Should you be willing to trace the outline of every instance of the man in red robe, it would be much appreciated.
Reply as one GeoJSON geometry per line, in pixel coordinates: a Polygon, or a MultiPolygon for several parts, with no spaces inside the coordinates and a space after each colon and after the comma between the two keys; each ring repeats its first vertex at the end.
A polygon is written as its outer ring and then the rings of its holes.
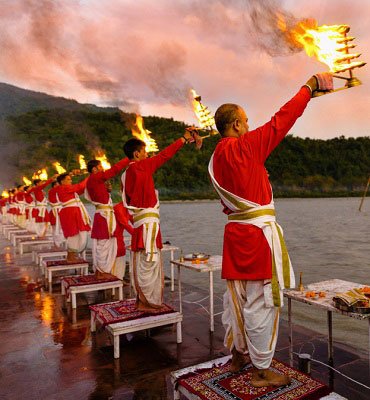
{"type": "Polygon", "coordinates": [[[148,311],[162,306],[164,281],[163,270],[160,250],[162,246],[161,234],[159,224],[159,203],[158,194],[154,186],[153,175],[158,168],[173,157],[183,146],[187,142],[192,141],[192,135],[187,131],[184,135],[155,156],[148,158],[145,147],[145,143],[139,139],[133,138],[127,141],[124,146],[124,152],[130,160],[129,166],[122,176],[122,183],[123,189],[122,193],[123,203],[133,216],[134,226],[131,244],[133,273],[138,303],[138,309],[148,311]]]}
{"type": "Polygon", "coordinates": [[[25,193],[25,189],[24,185],[18,185],[17,188],[17,193],[15,196],[15,202],[17,205],[17,213],[16,211],[17,218],[16,216],[17,221],[17,225],[22,228],[25,228],[26,220],[26,211],[25,213],[26,208],[25,193]]]}
{"type": "Polygon", "coordinates": [[[76,184],[72,184],[72,179],[71,175],[67,173],[63,173],[57,177],[59,185],[56,190],[57,200],[59,201],[62,208],[59,212],[60,221],[64,236],[67,242],[67,261],[72,263],[78,261],[80,253],[86,249],[88,238],[88,233],[90,230],[90,218],[84,206],[79,197],[79,195],[83,193],[87,182],[87,178],[84,180],[76,184]]]}
{"type": "Polygon", "coordinates": [[[90,174],[87,180],[85,192],[86,199],[93,203],[96,207],[91,236],[93,243],[93,264],[98,278],[103,278],[106,274],[111,274],[117,255],[117,242],[114,233],[116,226],[116,220],[111,197],[106,184],[111,179],[126,167],[129,163],[128,158],[124,158],[107,170],[105,172],[100,161],[95,159],[88,162],[87,169],[90,174]]]}
{"type": "Polygon", "coordinates": [[[229,221],[225,227],[223,253],[222,278],[227,280],[227,288],[224,298],[224,307],[223,322],[226,329],[225,344],[233,353],[231,370],[237,371],[250,360],[254,366],[251,383],[255,387],[287,385],[290,381],[289,377],[277,374],[269,369],[275,349],[278,329],[279,311],[282,304],[282,289],[294,286],[294,275],[280,226],[276,222],[272,190],[264,164],[267,158],[289,131],[295,122],[302,114],[314,90],[332,88],[332,77],[324,75],[329,85],[318,86],[320,80],[314,77],[264,125],[250,132],[246,113],[240,106],[233,104],[225,104],[219,107],[215,115],[216,126],[222,137],[215,150],[210,162],[209,171],[213,185],[220,196],[229,221]]]}
{"type": "Polygon", "coordinates": [[[56,248],[60,248],[65,241],[65,237],[64,237],[60,222],[59,213],[61,209],[61,204],[58,198],[57,193],[57,189],[59,185],[58,181],[52,182],[52,186],[48,193],[48,201],[52,209],[49,212],[49,221],[52,228],[53,239],[56,248]]]}
{"type": "Polygon", "coordinates": [[[32,216],[34,220],[34,226],[36,234],[41,237],[45,235],[46,233],[49,218],[47,210],[47,200],[45,194],[43,190],[50,184],[54,181],[57,175],[55,175],[49,179],[45,181],[38,179],[33,180],[34,186],[27,190],[29,195],[30,193],[33,197],[35,202],[35,206],[32,210],[32,216]]]}
{"type": "Polygon", "coordinates": [[[126,247],[124,239],[124,232],[127,231],[131,236],[134,230],[132,224],[132,217],[121,201],[114,206],[114,212],[116,220],[116,228],[114,233],[117,243],[117,249],[116,258],[111,273],[116,276],[120,279],[124,279],[126,268],[126,247]]]}

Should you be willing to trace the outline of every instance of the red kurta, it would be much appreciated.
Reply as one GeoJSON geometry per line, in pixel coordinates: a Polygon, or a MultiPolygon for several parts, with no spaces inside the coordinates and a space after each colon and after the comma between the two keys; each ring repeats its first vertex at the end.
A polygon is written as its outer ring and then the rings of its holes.
{"type": "Polygon", "coordinates": [[[124,241],[123,235],[125,230],[129,232],[130,235],[132,235],[134,230],[132,225],[130,224],[130,220],[132,223],[132,217],[121,201],[114,206],[114,211],[116,219],[116,229],[114,235],[117,240],[117,257],[125,256],[126,252],[126,247],[124,241]]]}
{"type": "MultiPolygon", "coordinates": [[[[51,188],[48,193],[48,200],[51,205],[59,203],[58,202],[56,195],[57,193],[57,187],[59,186],[55,186],[51,188]]],[[[49,212],[49,219],[50,223],[52,226],[56,225],[56,219],[52,208],[49,212]]]]}
{"type": "MultiPolygon", "coordinates": [[[[81,231],[90,231],[90,225],[84,223],[81,213],[80,208],[76,206],[77,207],[63,207],[59,213],[60,222],[63,232],[65,238],[71,237],[77,235],[81,231]]],[[[86,179],[77,184],[69,185],[61,185],[57,186],[56,192],[60,201],[60,202],[64,203],[75,198],[75,193],[79,194],[79,195],[83,193],[85,188],[88,177],[86,179]]]]}
{"type": "MultiPolygon", "coordinates": [[[[288,132],[295,122],[302,114],[310,98],[309,88],[303,87],[297,94],[276,113],[268,123],[237,138],[229,137],[221,139],[217,145],[214,154],[214,175],[219,184],[226,190],[247,200],[263,205],[270,204],[272,197],[272,191],[264,164],[267,158],[288,132]]],[[[268,244],[261,229],[252,225],[232,222],[225,225],[223,255],[222,279],[251,280],[269,279],[272,275],[271,262],[271,252],[268,244]]],[[[230,211],[225,207],[224,211],[227,215],[230,211]]]]}
{"type": "Polygon", "coordinates": [[[21,214],[20,205],[20,203],[24,202],[25,198],[25,193],[23,192],[18,192],[15,196],[15,198],[14,199],[17,206],[16,214],[19,215],[21,214]]]}
{"type": "MultiPolygon", "coordinates": [[[[50,178],[50,179],[46,181],[38,186],[34,186],[28,190],[28,194],[33,193],[34,198],[36,202],[36,207],[38,202],[42,202],[45,198],[45,194],[43,190],[44,188],[50,184],[53,180],[53,178],[50,178]]],[[[35,218],[35,222],[37,223],[44,222],[48,222],[49,218],[48,212],[45,213],[45,217],[43,218],[39,217],[39,211],[37,208],[33,208],[32,213],[32,217],[35,218]]]]}
{"type": "MultiPolygon", "coordinates": [[[[114,165],[109,169],[105,171],[95,173],[90,175],[87,181],[86,188],[90,197],[92,201],[104,204],[109,204],[110,195],[105,185],[105,182],[110,179],[117,175],[120,171],[126,167],[130,162],[128,158],[124,158],[114,165]]],[[[106,219],[99,214],[95,212],[91,236],[94,239],[109,239],[108,225],[106,219]]]]}
{"type": "MultiPolygon", "coordinates": [[[[155,206],[157,202],[153,177],[154,172],[167,161],[173,157],[182,147],[184,143],[180,138],[156,155],[150,158],[144,160],[131,162],[126,172],[126,184],[125,191],[127,203],[129,205],[141,208],[151,208],[155,206]]],[[[143,228],[141,225],[139,228],[135,228],[132,237],[131,247],[133,251],[144,250],[143,233],[143,228]]],[[[159,229],[156,242],[157,248],[161,249],[162,247],[161,233],[159,229]]]]}

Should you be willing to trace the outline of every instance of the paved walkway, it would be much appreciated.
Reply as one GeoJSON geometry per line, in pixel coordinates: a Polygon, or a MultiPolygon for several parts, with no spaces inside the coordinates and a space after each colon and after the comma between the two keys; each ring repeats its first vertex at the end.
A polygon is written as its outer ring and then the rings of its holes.
{"type": "MultiPolygon", "coordinates": [[[[226,355],[226,351],[223,345],[223,331],[220,316],[216,316],[215,333],[211,336],[208,330],[208,316],[202,308],[190,303],[184,303],[183,343],[177,346],[172,326],[152,330],[151,338],[139,333],[121,338],[121,359],[113,360],[113,346],[104,330],[98,330],[96,335],[90,335],[88,303],[105,302],[103,294],[79,295],[77,313],[74,317],[69,309],[64,309],[59,285],[54,285],[52,295],[43,287],[39,268],[33,265],[30,254],[14,255],[14,250],[7,240],[1,237],[0,245],[0,399],[32,400],[87,399],[144,399],[149,400],[172,399],[172,389],[169,377],[171,371],[226,355]]],[[[335,345],[335,367],[365,384],[369,384],[369,372],[366,354],[362,354],[340,345],[335,345]]],[[[324,366],[312,364],[312,376],[332,385],[336,392],[349,399],[364,400],[370,398],[370,392],[334,373],[324,366]]],[[[326,340],[323,336],[296,326],[295,333],[295,351],[299,350],[304,343],[310,342],[316,347],[315,358],[326,361],[326,340]]],[[[288,362],[288,343],[287,324],[282,320],[276,356],[279,360],[288,362]]],[[[184,284],[184,300],[189,301],[206,295],[197,288],[184,284]]],[[[177,305],[177,294],[170,295],[168,281],[166,287],[167,301],[177,305]]],[[[219,299],[215,311],[222,310],[219,299]]],[[[127,286],[125,292],[128,297],[127,286]]]]}

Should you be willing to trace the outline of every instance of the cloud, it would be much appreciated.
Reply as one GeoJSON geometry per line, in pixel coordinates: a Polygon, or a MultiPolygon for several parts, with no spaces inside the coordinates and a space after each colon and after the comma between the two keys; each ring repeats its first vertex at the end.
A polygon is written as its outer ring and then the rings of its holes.
{"type": "MultiPolygon", "coordinates": [[[[195,124],[190,109],[187,92],[193,85],[209,107],[214,110],[222,103],[228,101],[237,102],[246,107],[253,127],[264,122],[314,73],[325,70],[325,66],[310,58],[286,41],[286,37],[276,30],[276,11],[285,16],[289,26],[305,18],[316,18],[320,24],[347,23],[351,26],[364,62],[370,53],[369,26],[370,4],[361,0],[312,0],[308,2],[261,0],[217,0],[210,2],[195,0],[139,0],[135,2],[127,0],[6,0],[0,15],[0,79],[19,86],[77,99],[78,101],[119,106],[125,110],[173,117],[195,124]]],[[[369,101],[366,88],[370,83],[365,68],[355,72],[363,81],[363,86],[313,100],[306,114],[294,129],[300,136],[333,137],[345,131],[354,135],[369,135],[369,123],[366,118],[369,101]],[[335,115],[335,119],[326,120],[324,115],[335,115]]]]}

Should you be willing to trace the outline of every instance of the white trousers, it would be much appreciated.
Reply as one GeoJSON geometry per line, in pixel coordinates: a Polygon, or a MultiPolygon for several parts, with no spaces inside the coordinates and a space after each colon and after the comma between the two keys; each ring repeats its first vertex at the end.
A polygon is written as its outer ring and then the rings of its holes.
{"type": "Polygon", "coordinates": [[[94,270],[98,270],[105,273],[111,273],[116,259],[117,251],[117,242],[115,237],[107,239],[93,239],[92,254],[93,252],[93,264],[94,270]]]}
{"type": "Polygon", "coordinates": [[[163,302],[163,296],[164,278],[161,252],[158,248],[159,258],[157,261],[146,261],[146,256],[145,251],[136,252],[132,252],[132,260],[135,289],[139,300],[144,304],[151,306],[161,306],[163,302]]]}
{"type": "Polygon", "coordinates": [[[56,247],[61,247],[66,240],[63,234],[63,232],[59,224],[59,228],[58,230],[57,225],[53,225],[52,228],[52,230],[53,240],[56,247]]]}
{"type": "Polygon", "coordinates": [[[259,369],[266,369],[270,367],[275,350],[278,333],[279,317],[280,308],[276,307],[266,307],[265,301],[263,280],[254,281],[236,280],[227,280],[227,289],[224,295],[224,311],[222,317],[222,321],[226,330],[224,345],[231,350],[235,347],[238,352],[245,354],[249,354],[253,365],[259,369]]]}
{"type": "Polygon", "coordinates": [[[88,238],[88,232],[86,231],[80,231],[77,235],[70,237],[67,238],[67,251],[70,252],[80,253],[86,249],[88,238]]]}
{"type": "Polygon", "coordinates": [[[120,257],[116,257],[111,273],[113,275],[122,280],[124,278],[126,270],[126,256],[122,256],[120,257]]]}
{"type": "Polygon", "coordinates": [[[37,236],[41,236],[45,235],[47,228],[48,223],[46,222],[34,222],[34,224],[35,232],[37,236]]]}

